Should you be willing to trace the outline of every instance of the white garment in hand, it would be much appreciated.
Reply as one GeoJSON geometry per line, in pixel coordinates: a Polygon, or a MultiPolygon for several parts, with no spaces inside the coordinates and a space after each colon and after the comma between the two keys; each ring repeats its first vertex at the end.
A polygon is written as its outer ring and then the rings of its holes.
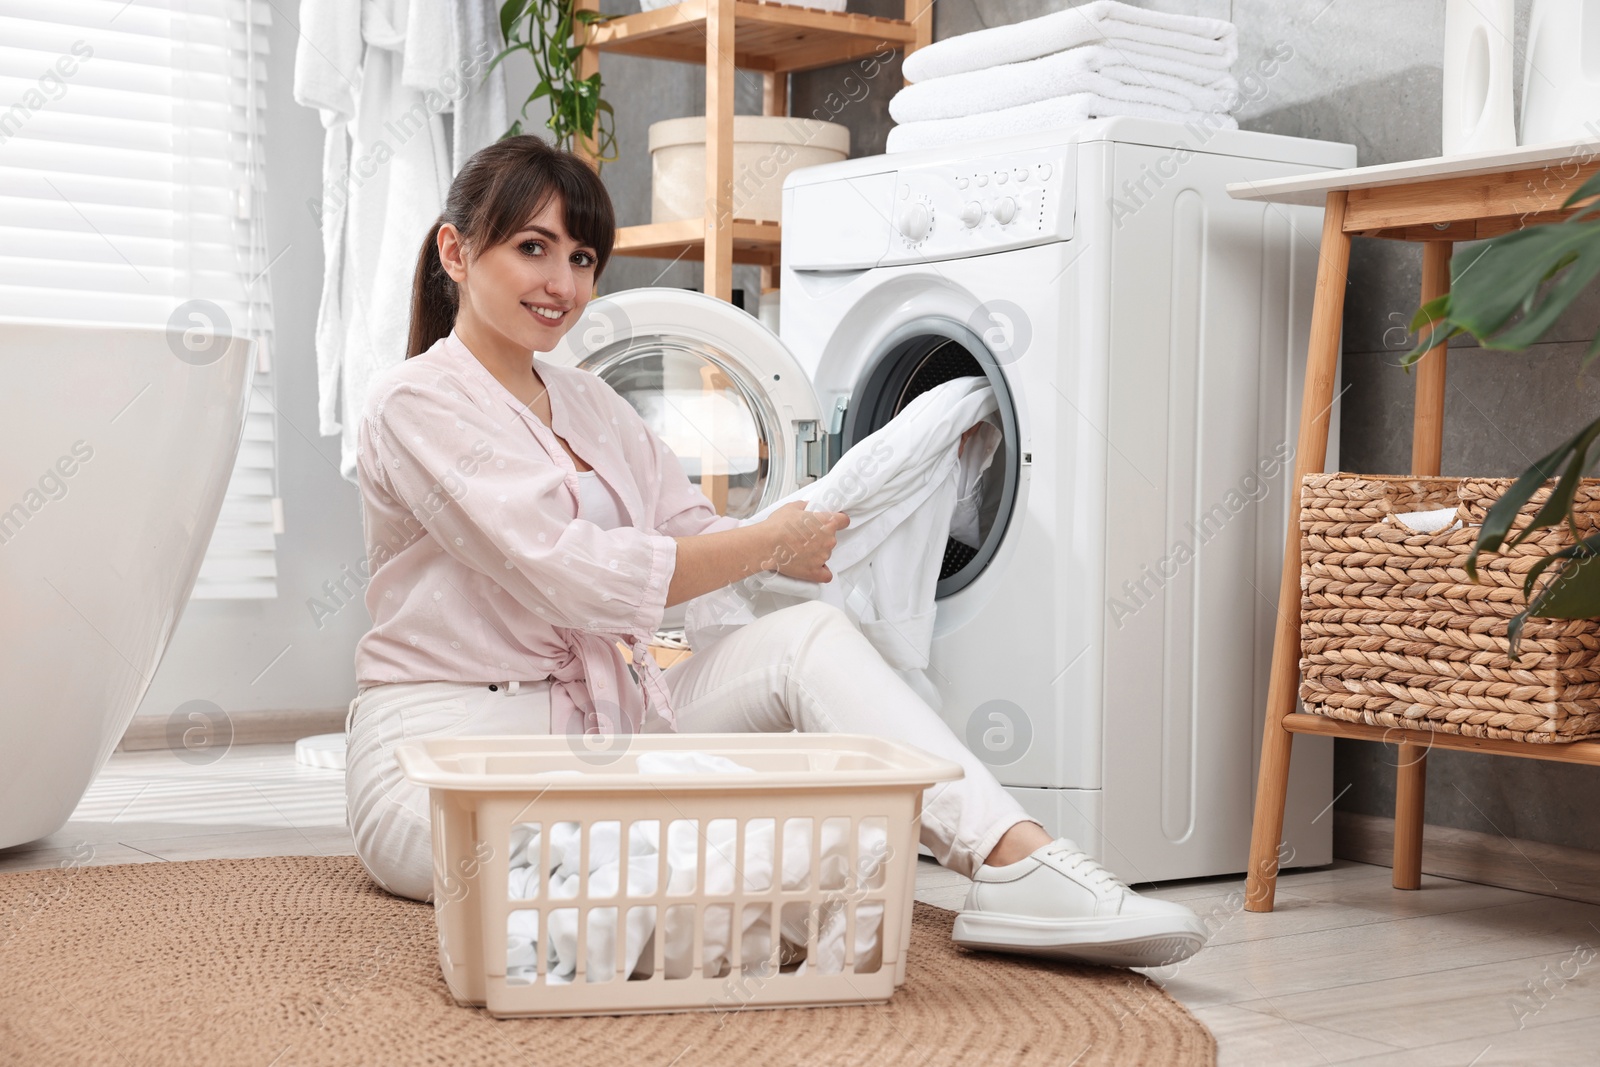
{"type": "MultiPolygon", "coordinates": [[[[826,584],[760,574],[692,600],[685,611],[685,631],[690,645],[698,651],[763,614],[809,599],[822,599],[848,612],[890,665],[905,674],[909,683],[937,706],[937,692],[918,675],[927,667],[935,612],[934,598],[946,537],[951,532],[960,493],[972,497],[978,477],[989,465],[1002,436],[991,418],[999,410],[992,388],[984,377],[955,378],[917,395],[896,417],[849,449],[824,476],[744,520],[747,524],[763,520],[775,509],[797,500],[806,502],[809,510],[844,511],[851,524],[838,532],[836,547],[828,562],[834,578],[826,584]],[[961,434],[980,422],[984,428],[957,459],[961,434]]],[[[971,536],[971,521],[963,521],[963,534],[971,536]]]]}
{"type": "Polygon", "coordinates": [[[886,138],[886,152],[913,151],[1043,130],[1070,128],[1095,119],[1122,116],[1147,118],[1190,124],[1202,142],[1215,130],[1239,128],[1237,122],[1231,115],[1219,112],[1178,111],[1154,105],[1108,99],[1092,93],[1079,93],[993,111],[972,114],[964,117],[915,122],[892,126],[886,138]]]}
{"type": "Polygon", "coordinates": [[[1078,93],[1092,93],[1107,100],[1160,106],[1179,111],[1228,111],[1238,103],[1238,86],[1231,74],[1156,55],[1133,53],[1106,45],[1088,45],[1026,61],[906,85],[889,100],[889,114],[898,123],[961,117],[1078,93]]]}
{"type": "Polygon", "coordinates": [[[997,26],[937,41],[906,56],[902,69],[905,80],[916,82],[1023,61],[1088,44],[1105,44],[1131,51],[1144,46],[1188,54],[1190,62],[1226,72],[1238,56],[1237,29],[1228,21],[1154,11],[1111,0],[1095,0],[1089,3],[1015,23],[997,26]]]}
{"type": "MultiPolygon", "coordinates": [[[[581,885],[581,836],[576,822],[557,822],[550,827],[547,903],[558,904],[549,914],[547,982],[566,984],[575,979],[580,939],[578,908],[560,908],[558,901],[575,897],[581,885]]],[[[625,970],[630,976],[653,974],[654,909],[628,902],[658,890],[660,822],[648,819],[630,825],[627,865],[628,894],[617,898],[625,917],[625,970]]],[[[849,850],[839,822],[824,820],[821,827],[821,860],[818,881],[809,884],[810,834],[804,818],[785,820],[781,872],[784,889],[843,890],[848,884],[849,850]]],[[[720,818],[706,822],[703,895],[714,900],[732,897],[737,850],[736,819],[720,818]]],[[[687,897],[696,887],[700,828],[697,820],[677,819],[667,825],[668,894],[687,897]]],[[[537,898],[542,887],[538,862],[542,830],[523,823],[512,829],[507,896],[513,900],[537,898]]],[[[620,828],[616,822],[599,822],[591,831],[588,860],[590,896],[616,895],[622,868],[620,828]]],[[[684,978],[693,971],[694,909],[667,904],[662,935],[665,977],[684,978]]],[[[507,977],[531,982],[537,974],[538,912],[528,909],[511,911],[507,930],[507,977]]],[[[715,754],[697,752],[641,753],[637,763],[640,774],[703,773],[752,773],[751,769],[715,754]]],[[[588,913],[586,974],[597,982],[615,977],[616,910],[597,909],[588,913]]],[[[797,974],[814,962],[820,973],[840,973],[844,962],[845,909],[819,899],[816,960],[801,962],[797,974]]],[[[773,820],[752,820],[746,829],[743,887],[750,892],[767,890],[773,881],[773,820]]],[[[731,971],[731,903],[707,909],[702,936],[702,976],[719,977],[731,971]]],[[[770,976],[766,962],[772,949],[769,907],[746,904],[740,927],[742,959],[751,975],[770,976]]],[[[856,905],[856,967],[868,971],[881,964],[881,903],[856,905]]],[[[780,966],[803,958],[812,908],[791,902],[780,911],[780,966]]],[[[884,828],[874,821],[858,823],[860,885],[878,885],[887,845],[884,828]]]]}

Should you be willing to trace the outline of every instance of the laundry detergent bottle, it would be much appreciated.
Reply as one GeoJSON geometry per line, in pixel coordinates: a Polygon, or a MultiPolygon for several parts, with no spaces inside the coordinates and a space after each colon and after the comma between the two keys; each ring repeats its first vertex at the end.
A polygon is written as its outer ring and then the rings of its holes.
{"type": "Polygon", "coordinates": [[[1600,0],[1534,0],[1530,16],[1523,80],[1520,143],[1528,146],[1560,141],[1600,141],[1600,0]]]}
{"type": "Polygon", "coordinates": [[[1512,69],[1514,24],[1514,0],[1447,0],[1445,15],[1445,44],[1443,60],[1443,113],[1442,152],[1445,156],[1512,148],[1517,145],[1513,113],[1512,69]]]}

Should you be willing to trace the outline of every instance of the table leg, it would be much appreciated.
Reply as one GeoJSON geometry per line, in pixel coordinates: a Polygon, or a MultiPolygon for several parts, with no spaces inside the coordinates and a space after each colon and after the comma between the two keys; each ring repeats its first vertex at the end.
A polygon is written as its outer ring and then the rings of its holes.
{"type": "MultiPolygon", "coordinates": [[[[1412,474],[1434,477],[1440,473],[1446,377],[1446,344],[1431,348],[1416,364],[1412,464],[1412,474]]],[[[1449,267],[1453,246],[1450,241],[1425,242],[1423,252],[1421,299],[1425,303],[1448,292],[1450,283],[1449,267]]]]}
{"type": "Polygon", "coordinates": [[[1423,817],[1427,749],[1425,745],[1402,743],[1399,747],[1399,764],[1397,768],[1392,873],[1392,884],[1395,889],[1414,890],[1420,889],[1423,817]]]}
{"type": "MultiPolygon", "coordinates": [[[[1399,748],[1396,782],[1392,883],[1396,889],[1416,890],[1420,888],[1427,756],[1427,745],[1402,743],[1399,748]]],[[[1418,361],[1414,409],[1412,472],[1422,477],[1440,474],[1446,377],[1447,346],[1442,344],[1431,349],[1418,361]]],[[[1442,241],[1424,243],[1421,298],[1424,304],[1449,291],[1452,242],[1442,241]]]]}
{"type": "Polygon", "coordinates": [[[1273,908],[1293,736],[1285,729],[1282,719],[1295,710],[1299,677],[1300,623],[1300,486],[1305,475],[1323,471],[1339,353],[1343,306],[1350,251],[1350,236],[1343,231],[1347,193],[1337,190],[1327,195],[1320,249],[1294,471],[1288,486],[1291,496],[1288,527],[1277,609],[1277,622],[1254,813],[1245,906],[1249,911],[1266,912],[1273,908]]]}

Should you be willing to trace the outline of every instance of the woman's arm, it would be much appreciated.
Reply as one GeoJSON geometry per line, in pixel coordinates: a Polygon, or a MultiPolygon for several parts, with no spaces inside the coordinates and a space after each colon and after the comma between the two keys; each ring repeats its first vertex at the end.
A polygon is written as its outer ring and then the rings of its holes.
{"type": "Polygon", "coordinates": [[[676,562],[667,588],[666,605],[672,606],[735,582],[757,571],[775,569],[783,575],[811,581],[828,582],[833,576],[826,563],[836,544],[836,531],[848,525],[850,519],[843,512],[807,511],[803,501],[795,501],[777,509],[762,522],[722,531],[676,538],[676,562]]]}

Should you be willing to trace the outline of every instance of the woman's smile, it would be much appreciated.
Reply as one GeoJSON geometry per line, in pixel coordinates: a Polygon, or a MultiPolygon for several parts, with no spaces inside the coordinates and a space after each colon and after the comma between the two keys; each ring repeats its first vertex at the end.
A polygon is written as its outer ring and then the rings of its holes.
{"type": "Polygon", "coordinates": [[[522,306],[538,321],[547,325],[556,325],[562,323],[568,309],[559,306],[546,304],[535,304],[528,302],[522,302],[522,306]]]}

